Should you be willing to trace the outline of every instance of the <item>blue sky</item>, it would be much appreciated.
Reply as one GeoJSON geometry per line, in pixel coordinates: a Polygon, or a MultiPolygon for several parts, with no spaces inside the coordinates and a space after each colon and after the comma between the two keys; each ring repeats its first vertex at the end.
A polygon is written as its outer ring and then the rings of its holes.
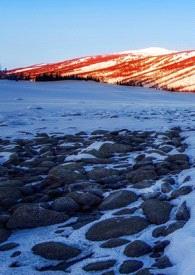
{"type": "Polygon", "coordinates": [[[163,47],[171,49],[195,49],[195,0],[0,0],[0,64],[4,67],[9,68],[44,62],[51,62],[73,57],[93,54],[114,52],[124,50],[151,47],[163,47]]]}

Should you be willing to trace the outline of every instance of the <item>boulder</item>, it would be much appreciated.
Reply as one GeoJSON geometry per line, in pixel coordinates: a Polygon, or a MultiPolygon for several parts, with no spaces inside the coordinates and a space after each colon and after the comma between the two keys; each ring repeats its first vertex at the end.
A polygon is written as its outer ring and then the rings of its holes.
{"type": "Polygon", "coordinates": [[[100,247],[105,248],[112,248],[121,246],[125,244],[129,243],[129,240],[124,239],[120,238],[112,238],[114,239],[109,239],[111,240],[106,241],[100,245],[100,247]]]}
{"type": "Polygon", "coordinates": [[[19,246],[19,244],[12,242],[8,243],[7,243],[0,246],[0,251],[6,251],[11,250],[19,246]]]}
{"type": "Polygon", "coordinates": [[[49,242],[43,242],[35,245],[32,249],[33,253],[42,257],[49,260],[63,260],[65,261],[69,259],[73,258],[77,256],[81,253],[81,250],[77,248],[66,244],[61,242],[47,241],[49,242]]]}
{"type": "Polygon", "coordinates": [[[81,180],[85,178],[83,174],[79,171],[73,171],[69,169],[67,169],[66,165],[60,165],[53,168],[49,171],[48,177],[56,180],[60,182],[63,182],[64,184],[68,184],[78,180],[81,180]]]}
{"type": "Polygon", "coordinates": [[[172,264],[167,256],[165,255],[166,256],[162,256],[162,257],[157,259],[156,261],[157,262],[153,264],[153,267],[155,267],[159,269],[164,269],[172,266],[172,264]]]}
{"type": "Polygon", "coordinates": [[[12,233],[8,230],[3,228],[0,228],[0,243],[7,241],[9,237],[11,234],[12,233]]]}
{"type": "Polygon", "coordinates": [[[46,209],[43,208],[38,205],[36,205],[30,204],[32,205],[27,205],[19,206],[10,217],[7,223],[7,227],[12,229],[21,228],[21,229],[26,228],[32,228],[42,226],[53,225],[51,224],[61,223],[67,220],[67,216],[63,213],[60,213],[52,210],[46,209]]]}
{"type": "Polygon", "coordinates": [[[88,174],[87,174],[89,179],[98,181],[102,179],[107,177],[111,177],[119,174],[118,170],[111,169],[101,168],[94,168],[94,169],[88,172],[88,174]]]}
{"type": "Polygon", "coordinates": [[[134,192],[125,190],[122,190],[118,191],[110,193],[108,197],[106,197],[100,205],[99,208],[101,210],[110,210],[119,208],[124,207],[131,203],[136,201],[138,197],[134,192]]]}
{"type": "Polygon", "coordinates": [[[102,200],[99,196],[94,194],[90,192],[72,192],[67,195],[74,200],[83,210],[91,209],[91,208],[100,204],[102,200]]]}
{"type": "Polygon", "coordinates": [[[79,210],[80,207],[79,206],[71,197],[67,196],[65,197],[63,197],[55,199],[51,205],[51,208],[56,211],[63,212],[68,213],[66,214],[70,214],[74,213],[79,210]]]}
{"type": "Polygon", "coordinates": [[[150,253],[152,249],[150,248],[152,247],[143,241],[139,240],[136,240],[132,242],[125,247],[124,254],[129,257],[139,257],[144,255],[150,253]]]}
{"type": "Polygon", "coordinates": [[[180,206],[177,211],[176,214],[176,219],[179,220],[188,221],[190,218],[190,211],[186,204],[186,201],[184,201],[180,206]]]}
{"type": "Polygon", "coordinates": [[[167,202],[158,200],[159,199],[151,199],[144,201],[144,203],[142,205],[142,209],[147,218],[151,223],[156,224],[161,224],[165,223],[169,220],[169,216],[172,208],[172,205],[167,202]]]}
{"type": "Polygon", "coordinates": [[[186,195],[192,191],[193,190],[192,186],[183,186],[179,188],[180,189],[174,190],[171,194],[171,198],[174,199],[180,196],[182,196],[186,195]]]}
{"type": "Polygon", "coordinates": [[[116,238],[121,236],[130,235],[140,232],[148,226],[148,222],[143,218],[138,216],[134,216],[132,217],[127,217],[129,218],[123,217],[116,217],[103,220],[92,225],[89,229],[86,234],[86,238],[89,240],[96,241],[100,241],[107,240],[111,238],[116,238]]]}
{"type": "Polygon", "coordinates": [[[119,272],[122,274],[128,274],[136,272],[138,270],[143,267],[143,263],[141,261],[135,260],[127,260],[123,262],[119,269],[119,272]]]}
{"type": "Polygon", "coordinates": [[[18,188],[14,187],[6,186],[8,187],[4,186],[1,186],[0,189],[0,205],[5,206],[10,206],[14,204],[19,200],[20,200],[22,196],[21,193],[18,188]]]}
{"type": "Polygon", "coordinates": [[[149,169],[145,169],[145,166],[144,168],[140,168],[130,172],[127,174],[127,178],[130,183],[135,184],[143,181],[156,180],[158,177],[156,173],[154,168],[149,169]]]}
{"type": "Polygon", "coordinates": [[[94,262],[90,263],[83,267],[83,271],[84,270],[88,272],[99,271],[111,268],[112,267],[113,267],[116,262],[116,260],[104,260],[106,261],[102,261],[94,262]]]}

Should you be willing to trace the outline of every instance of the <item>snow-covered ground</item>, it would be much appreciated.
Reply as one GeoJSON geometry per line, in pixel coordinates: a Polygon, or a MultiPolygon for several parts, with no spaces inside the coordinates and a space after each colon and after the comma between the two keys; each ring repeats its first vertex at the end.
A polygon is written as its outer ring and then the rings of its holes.
{"type": "MultiPolygon", "coordinates": [[[[37,132],[62,133],[75,133],[83,130],[88,132],[99,129],[118,129],[127,128],[131,130],[146,130],[150,129],[159,130],[164,130],[176,126],[180,126],[188,144],[187,154],[191,157],[192,163],[195,158],[195,141],[194,137],[195,121],[195,95],[184,93],[172,93],[141,88],[107,85],[97,83],[76,81],[41,83],[0,81],[0,137],[22,137],[29,138],[37,132]]],[[[178,230],[170,235],[171,245],[166,249],[166,253],[175,265],[173,269],[169,269],[166,274],[173,275],[195,275],[194,261],[195,249],[195,190],[189,194],[181,198],[180,202],[186,200],[191,210],[191,218],[182,229],[178,230]]],[[[193,167],[181,173],[178,177],[179,184],[182,184],[185,177],[191,175],[190,183],[194,186],[195,172],[195,168],[193,167]]],[[[12,236],[10,240],[15,241],[25,236],[27,241],[31,239],[26,231],[12,236]]],[[[40,237],[45,235],[47,228],[44,228],[39,231],[40,237]]],[[[5,155],[0,156],[0,161],[8,157],[5,151],[5,155]]],[[[14,274],[6,271],[1,274],[14,274]]],[[[27,245],[24,239],[23,246],[27,245]]],[[[27,274],[25,269],[22,274],[27,274]]],[[[79,236],[72,236],[79,239],[79,236]]],[[[25,260],[28,261],[28,254],[25,260]]]]}
{"type": "Polygon", "coordinates": [[[143,88],[128,87],[111,85],[80,81],[73,81],[41,83],[6,81],[2,80],[0,83],[0,137],[11,136],[30,137],[31,133],[44,132],[74,133],[83,130],[88,132],[95,129],[119,129],[123,128],[136,129],[144,128],[145,129],[164,129],[168,127],[177,125],[182,123],[182,126],[191,126],[195,125],[195,99],[194,94],[178,93],[172,93],[143,88]]]}

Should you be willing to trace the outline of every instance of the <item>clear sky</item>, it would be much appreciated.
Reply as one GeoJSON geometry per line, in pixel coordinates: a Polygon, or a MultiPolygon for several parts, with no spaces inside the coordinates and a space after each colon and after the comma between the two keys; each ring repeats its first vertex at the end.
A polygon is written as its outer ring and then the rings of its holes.
{"type": "Polygon", "coordinates": [[[161,47],[179,50],[195,48],[195,0],[0,0],[0,64],[5,67],[9,68],[45,62],[53,62],[69,58],[93,54],[114,52],[118,51],[150,47],[161,47]]]}

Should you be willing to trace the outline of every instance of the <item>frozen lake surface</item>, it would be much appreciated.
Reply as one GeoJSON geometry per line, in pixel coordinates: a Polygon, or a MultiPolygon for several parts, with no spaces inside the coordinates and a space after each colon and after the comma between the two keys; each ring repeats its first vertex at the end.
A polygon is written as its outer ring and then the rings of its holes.
{"type": "MultiPolygon", "coordinates": [[[[180,186],[190,185],[193,191],[181,197],[174,201],[175,208],[186,201],[191,213],[190,219],[183,228],[174,232],[167,237],[172,243],[165,249],[165,253],[174,264],[173,268],[168,268],[161,274],[174,275],[195,275],[194,261],[195,245],[195,183],[195,170],[194,166],[195,158],[195,140],[194,136],[195,122],[195,94],[187,93],[174,93],[143,88],[128,87],[80,81],[69,81],[42,83],[7,81],[1,80],[0,85],[0,138],[30,138],[37,133],[54,133],[59,134],[76,133],[80,131],[90,132],[99,129],[115,130],[125,128],[132,130],[160,130],[164,131],[174,126],[180,126],[182,130],[182,136],[188,146],[185,152],[190,158],[191,166],[175,176],[176,184],[180,186]]],[[[1,270],[0,274],[6,275],[37,274],[53,274],[53,271],[43,272],[35,271],[35,267],[47,264],[41,258],[32,254],[31,247],[38,242],[50,240],[77,242],[83,241],[88,225],[73,233],[68,226],[62,236],[56,236],[57,225],[46,227],[41,227],[30,230],[26,229],[16,231],[9,237],[9,242],[19,242],[22,253],[17,259],[23,264],[17,268],[8,268],[12,261],[11,252],[8,251],[2,254],[0,261],[1,270]]],[[[124,256],[119,250],[112,250],[111,254],[103,252],[96,243],[92,245],[98,259],[103,259],[110,255],[122,261],[124,256]]],[[[13,148],[2,144],[0,155],[0,165],[5,163],[9,158],[13,148]]],[[[81,151],[79,155],[70,155],[64,161],[75,161],[90,155],[81,151]]],[[[148,242],[154,243],[150,231],[144,231],[140,237],[148,242]]],[[[86,274],[79,262],[76,266],[79,274],[86,274]]],[[[156,181],[150,191],[158,190],[160,182],[156,181]]],[[[144,256],[143,261],[146,266],[153,261],[144,256]]],[[[109,212],[102,217],[108,218],[113,214],[109,212]]],[[[162,159],[162,155],[158,155],[158,162],[162,159]]],[[[100,143],[95,142],[96,150],[100,143]]],[[[60,271],[55,274],[64,274],[60,271]]],[[[177,152],[173,150],[173,155],[177,152]]],[[[70,274],[75,274],[73,270],[70,274]]]]}
{"type": "Polygon", "coordinates": [[[116,86],[112,85],[81,81],[71,81],[35,83],[31,82],[19,82],[2,80],[0,83],[0,136],[5,137],[29,137],[36,132],[63,133],[74,133],[83,130],[88,132],[97,129],[119,129],[123,128],[134,129],[164,129],[169,127],[178,125],[185,126],[191,126],[195,124],[195,95],[190,93],[173,93],[151,89],[132,87],[116,86]]]}

